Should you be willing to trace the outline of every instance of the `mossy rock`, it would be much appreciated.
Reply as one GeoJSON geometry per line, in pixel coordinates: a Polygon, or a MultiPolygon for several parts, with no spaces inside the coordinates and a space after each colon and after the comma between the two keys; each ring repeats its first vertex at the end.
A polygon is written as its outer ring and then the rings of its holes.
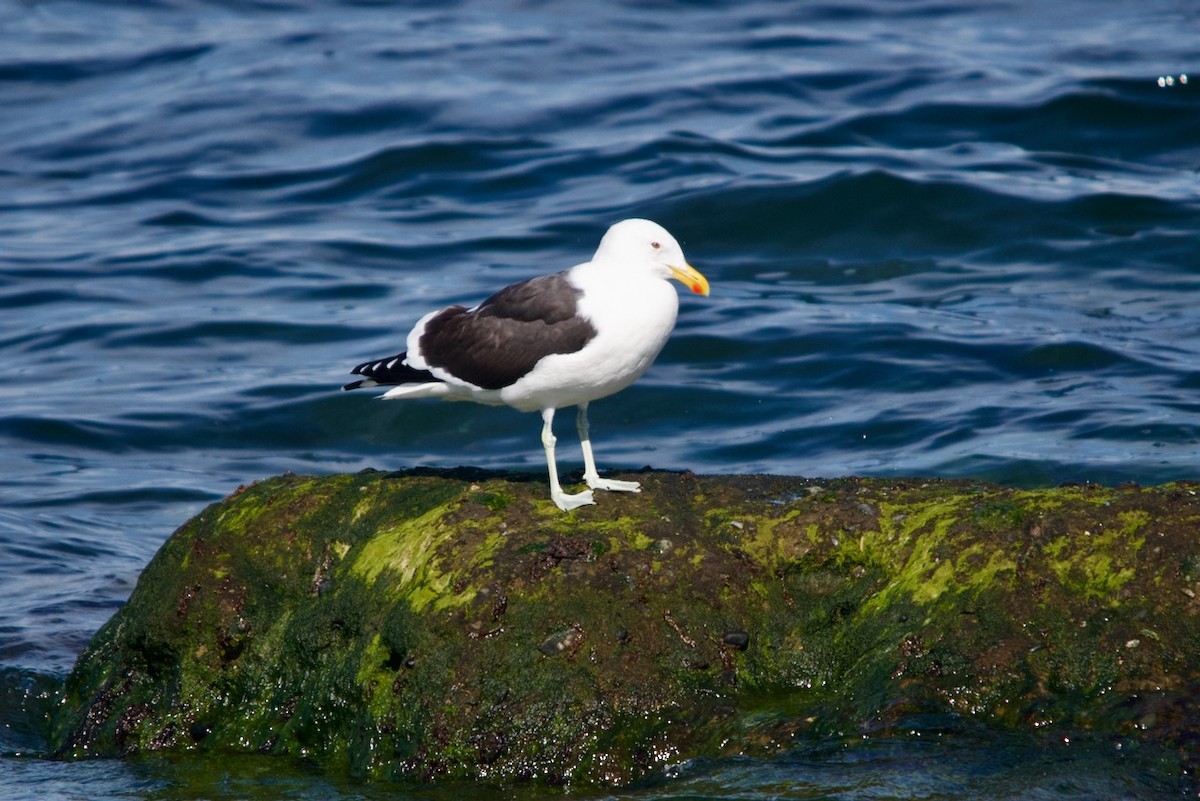
{"type": "Polygon", "coordinates": [[[598,505],[563,514],[551,504],[540,479],[467,470],[272,478],[239,491],[180,527],[146,568],[128,604],[98,633],[66,682],[51,741],[61,757],[110,756],[160,750],[285,754],[367,778],[525,778],[556,782],[624,784],[691,757],[770,754],[802,737],[885,732],[921,715],[947,715],[1059,737],[1088,733],[1161,747],[1189,771],[1200,754],[1200,506],[1194,486],[1017,490],[961,481],[816,480],[645,472],[642,494],[600,494],[598,505]]]}

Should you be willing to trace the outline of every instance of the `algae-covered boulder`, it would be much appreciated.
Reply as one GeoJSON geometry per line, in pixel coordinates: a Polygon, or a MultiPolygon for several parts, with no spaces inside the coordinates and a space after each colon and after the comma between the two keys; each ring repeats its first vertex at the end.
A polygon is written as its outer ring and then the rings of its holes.
{"type": "Polygon", "coordinates": [[[566,515],[550,504],[539,478],[453,471],[274,478],[240,490],[179,528],[147,567],[127,605],[98,633],[65,685],[52,739],[62,757],[127,754],[160,749],[289,754],[362,777],[489,777],[620,784],[695,755],[767,754],[803,736],[875,733],[925,714],[956,716],[1055,736],[1104,736],[1123,746],[1152,741],[1187,770],[1200,752],[1200,506],[1194,487],[1009,489],[958,481],[817,480],[645,473],[641,495],[604,494],[596,505],[566,515]]]}

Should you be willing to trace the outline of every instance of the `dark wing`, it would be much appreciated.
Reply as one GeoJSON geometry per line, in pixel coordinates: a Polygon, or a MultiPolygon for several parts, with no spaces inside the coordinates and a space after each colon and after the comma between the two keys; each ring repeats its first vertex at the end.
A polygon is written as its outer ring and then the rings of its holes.
{"type": "Polygon", "coordinates": [[[511,385],[533,369],[537,362],[547,355],[576,352],[595,336],[596,331],[589,321],[577,315],[577,303],[580,293],[562,273],[536,278],[508,286],[471,310],[456,306],[446,309],[429,320],[419,340],[421,354],[427,364],[446,371],[455,377],[484,389],[495,390],[511,385]]]}

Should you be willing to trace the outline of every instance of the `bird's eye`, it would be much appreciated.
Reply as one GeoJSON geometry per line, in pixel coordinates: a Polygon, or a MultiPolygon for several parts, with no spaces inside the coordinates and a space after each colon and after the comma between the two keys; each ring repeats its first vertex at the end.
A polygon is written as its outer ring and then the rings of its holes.
{"type": "Polygon", "coordinates": [[[659,242],[655,241],[651,243],[651,247],[656,250],[660,249],[661,248],[661,244],[659,242]]]}

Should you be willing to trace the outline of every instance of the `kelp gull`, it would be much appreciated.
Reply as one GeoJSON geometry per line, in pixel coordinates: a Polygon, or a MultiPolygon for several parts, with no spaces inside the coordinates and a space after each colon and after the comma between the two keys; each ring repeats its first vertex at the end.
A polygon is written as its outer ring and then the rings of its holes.
{"type": "Polygon", "coordinates": [[[664,228],[646,219],[627,219],[610,227],[591,260],[559,273],[511,284],[471,309],[456,305],[424,315],[407,336],[405,353],[357,365],[351,372],[363,377],[342,388],[393,386],[381,398],[437,398],[510,406],[523,412],[540,411],[543,420],[542,441],[546,455],[552,501],[563,511],[594,503],[592,489],[639,492],[639,483],[601,478],[597,472],[588,433],[587,404],[625,388],[645,373],[665,343],[676,322],[679,298],[667,281],[676,279],[698,294],[709,295],[708,280],[688,264],[678,243],[664,228]],[[586,491],[569,495],[561,489],[557,473],[552,422],[557,408],[577,406],[576,422],[584,458],[586,491]]]}

